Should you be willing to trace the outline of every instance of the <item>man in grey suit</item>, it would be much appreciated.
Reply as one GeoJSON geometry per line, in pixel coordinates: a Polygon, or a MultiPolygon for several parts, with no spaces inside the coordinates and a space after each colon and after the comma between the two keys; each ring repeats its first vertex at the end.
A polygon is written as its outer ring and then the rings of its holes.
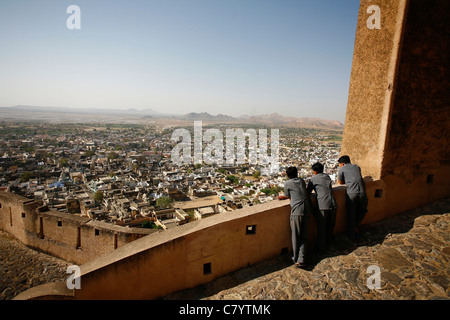
{"type": "Polygon", "coordinates": [[[329,176],[323,172],[325,167],[319,162],[312,165],[313,175],[308,184],[307,190],[310,194],[314,189],[317,199],[317,207],[315,213],[318,233],[317,236],[317,243],[319,251],[325,251],[327,247],[332,243],[336,218],[337,204],[332,191],[332,182],[329,176]]]}
{"type": "Polygon", "coordinates": [[[278,196],[278,200],[290,199],[291,210],[290,219],[291,235],[293,254],[292,258],[296,266],[296,267],[303,268],[307,266],[306,261],[306,248],[308,236],[308,219],[313,210],[309,195],[306,189],[306,184],[304,180],[298,176],[298,171],[296,167],[290,167],[285,171],[289,179],[286,181],[284,187],[285,196],[278,196]]]}
{"type": "Polygon", "coordinates": [[[346,155],[340,157],[338,161],[340,167],[338,173],[338,183],[346,185],[347,228],[347,234],[351,240],[361,240],[358,232],[358,228],[365,216],[367,212],[368,199],[367,198],[365,184],[361,174],[361,170],[359,166],[355,164],[351,164],[350,157],[346,155]]]}

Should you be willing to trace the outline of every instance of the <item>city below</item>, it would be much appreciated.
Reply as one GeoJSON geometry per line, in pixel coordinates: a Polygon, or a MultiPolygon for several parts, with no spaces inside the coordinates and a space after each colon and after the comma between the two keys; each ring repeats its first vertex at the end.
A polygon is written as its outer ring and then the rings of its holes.
{"type": "MultiPolygon", "coordinates": [[[[223,212],[274,200],[283,189],[285,179],[285,169],[290,166],[297,166],[301,177],[307,180],[312,176],[311,165],[316,162],[324,163],[326,171],[335,182],[342,135],[342,130],[322,128],[304,128],[297,126],[281,125],[277,126],[242,122],[238,125],[244,129],[279,129],[279,165],[277,171],[267,171],[261,163],[251,164],[174,164],[171,160],[171,152],[176,144],[170,137],[177,126],[171,122],[151,121],[144,123],[51,123],[39,121],[13,121],[0,122],[0,190],[17,194],[38,201],[49,209],[73,215],[79,215],[123,226],[158,229],[166,229],[223,212]]],[[[237,125],[225,122],[205,124],[203,129],[216,128],[223,132],[237,125]]],[[[185,121],[184,127],[190,129],[185,121]]]]}

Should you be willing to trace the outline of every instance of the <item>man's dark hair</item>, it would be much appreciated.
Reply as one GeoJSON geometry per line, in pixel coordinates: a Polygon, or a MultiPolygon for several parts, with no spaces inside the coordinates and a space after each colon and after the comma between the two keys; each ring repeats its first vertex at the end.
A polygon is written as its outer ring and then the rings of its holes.
{"type": "Polygon", "coordinates": [[[298,175],[298,171],[296,167],[289,167],[288,169],[287,167],[286,173],[288,177],[288,178],[292,179],[297,177],[298,175]]]}
{"type": "Polygon", "coordinates": [[[318,173],[323,173],[324,168],[323,164],[322,164],[318,162],[312,165],[312,170],[318,173]]]}
{"type": "Polygon", "coordinates": [[[338,160],[339,163],[349,164],[351,163],[350,158],[349,156],[345,155],[343,156],[341,156],[338,160]]]}

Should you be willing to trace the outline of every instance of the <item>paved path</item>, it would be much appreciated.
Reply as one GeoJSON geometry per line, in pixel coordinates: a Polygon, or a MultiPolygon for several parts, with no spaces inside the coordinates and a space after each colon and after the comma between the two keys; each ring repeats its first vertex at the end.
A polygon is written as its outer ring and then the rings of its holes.
{"type": "Polygon", "coordinates": [[[65,281],[70,275],[66,274],[67,267],[71,264],[43,253],[38,252],[25,246],[11,235],[0,230],[0,300],[10,300],[20,293],[32,287],[50,282],[65,281]]]}
{"type": "Polygon", "coordinates": [[[295,268],[286,256],[267,260],[220,278],[208,284],[167,296],[165,299],[206,299],[210,300],[245,299],[257,300],[262,299],[339,299],[343,300],[382,299],[390,300],[405,299],[450,299],[450,199],[447,199],[362,228],[363,241],[357,245],[353,244],[344,235],[338,235],[335,248],[328,250],[325,254],[313,256],[314,264],[307,270],[295,268]],[[380,271],[380,289],[369,289],[367,284],[376,285],[374,272],[367,273],[368,267],[373,265],[378,266],[380,271]]]}

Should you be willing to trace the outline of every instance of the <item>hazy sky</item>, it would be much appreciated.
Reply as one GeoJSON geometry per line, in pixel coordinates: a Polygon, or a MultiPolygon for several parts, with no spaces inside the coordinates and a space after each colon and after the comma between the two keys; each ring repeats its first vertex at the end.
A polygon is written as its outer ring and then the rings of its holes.
{"type": "Polygon", "coordinates": [[[28,105],[91,108],[151,108],[157,111],[169,113],[206,112],[213,114],[224,113],[232,116],[262,114],[277,112],[285,116],[312,117],[344,121],[348,92],[359,2],[358,0],[105,0],[0,0],[0,106],[28,105]],[[81,8],[81,30],[69,30],[65,22],[71,15],[65,11],[73,3],[81,8]]]}

